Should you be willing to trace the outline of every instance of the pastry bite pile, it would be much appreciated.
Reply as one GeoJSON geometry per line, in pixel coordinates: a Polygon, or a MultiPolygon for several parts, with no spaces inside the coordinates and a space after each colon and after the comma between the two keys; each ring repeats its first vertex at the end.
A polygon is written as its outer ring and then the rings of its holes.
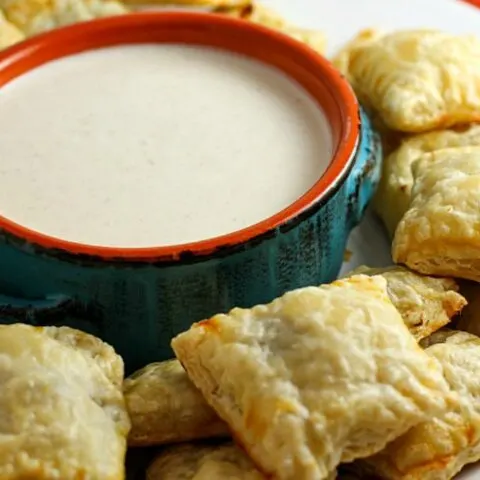
{"type": "MultiPolygon", "coordinates": [[[[450,329],[452,320],[468,307],[455,279],[428,277],[398,266],[381,269],[361,267],[331,284],[292,290],[269,304],[246,309],[237,308],[198,323],[171,341],[177,359],[150,364],[124,379],[123,362],[113,348],[94,336],[66,327],[36,327],[20,324],[0,326],[0,479],[17,480],[32,478],[43,480],[124,480],[126,447],[157,447],[145,474],[148,480],[222,480],[226,478],[245,480],[277,479],[294,480],[368,480],[373,474],[385,480],[449,479],[467,464],[480,460],[480,377],[475,373],[480,360],[480,339],[474,334],[450,329]]],[[[461,286],[469,296],[475,294],[472,285],[461,286]]],[[[458,320],[470,324],[474,311],[458,320]]]]}
{"type": "Polygon", "coordinates": [[[303,42],[319,53],[324,53],[326,45],[326,38],[323,33],[315,30],[301,28],[292,24],[272,9],[252,0],[76,0],[0,0],[0,50],[10,46],[36,34],[71,24],[99,18],[129,13],[139,7],[146,5],[156,8],[179,6],[186,8],[201,8],[216,14],[231,16],[253,22],[281,32],[303,42]]]}
{"type": "Polygon", "coordinates": [[[124,381],[124,393],[132,424],[128,441],[131,446],[159,446],[158,454],[147,470],[147,480],[175,478],[216,480],[225,478],[252,479],[385,479],[389,480],[450,479],[467,464],[480,460],[480,444],[478,383],[475,366],[480,360],[480,339],[472,334],[444,328],[467,304],[456,281],[450,278],[428,277],[399,266],[381,269],[361,267],[331,284],[292,291],[266,305],[232,311],[195,324],[171,341],[177,359],[148,365],[124,381]]]}
{"type": "Polygon", "coordinates": [[[480,39],[470,35],[455,35],[425,29],[385,33],[373,30],[362,31],[340,51],[333,61],[344,74],[371,115],[388,145],[381,181],[373,204],[392,241],[392,257],[397,266],[379,270],[360,269],[355,272],[383,276],[387,279],[389,295],[411,332],[428,354],[440,364],[451,390],[457,397],[444,413],[418,425],[388,444],[383,450],[370,457],[354,462],[359,471],[376,474],[379,478],[408,480],[421,479],[441,480],[453,478],[465,465],[480,460],[479,385],[475,367],[479,365],[480,303],[480,205],[478,197],[480,190],[480,39]],[[452,324],[457,330],[437,330],[446,325],[456,313],[460,313],[452,324]]]}
{"type": "Polygon", "coordinates": [[[384,163],[381,181],[374,203],[375,208],[392,238],[392,256],[395,263],[403,264],[420,273],[480,281],[480,228],[478,195],[480,178],[478,167],[480,159],[480,119],[480,39],[472,35],[455,35],[433,30],[422,29],[384,33],[372,30],[362,32],[342,49],[334,60],[353,87],[358,97],[382,126],[384,134],[402,139],[389,151],[384,163]]]}

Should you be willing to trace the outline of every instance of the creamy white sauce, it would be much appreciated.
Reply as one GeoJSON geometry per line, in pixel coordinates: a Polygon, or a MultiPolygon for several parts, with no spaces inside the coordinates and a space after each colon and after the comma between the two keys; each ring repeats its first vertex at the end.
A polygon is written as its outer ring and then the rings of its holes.
{"type": "Polygon", "coordinates": [[[201,240],[238,230],[261,221],[285,208],[313,186],[330,162],[332,151],[330,130],[323,113],[315,102],[301,87],[277,70],[246,58],[206,48],[177,45],[131,45],[91,51],[49,63],[0,88],[0,214],[31,229],[67,240],[94,245],[130,247],[162,246],[201,240]]]}

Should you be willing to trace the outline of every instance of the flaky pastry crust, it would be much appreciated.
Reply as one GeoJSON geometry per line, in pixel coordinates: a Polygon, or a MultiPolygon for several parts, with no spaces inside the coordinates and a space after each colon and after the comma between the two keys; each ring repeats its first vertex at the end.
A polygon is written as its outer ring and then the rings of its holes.
{"type": "Polygon", "coordinates": [[[123,480],[126,443],[126,439],[130,425],[121,390],[110,381],[97,363],[83,352],[55,340],[45,329],[20,324],[0,326],[0,456],[0,479],[5,480],[76,480],[80,479],[99,480],[123,480]]]}
{"type": "Polygon", "coordinates": [[[444,130],[431,132],[407,138],[396,150],[386,157],[383,163],[383,170],[377,193],[373,201],[373,205],[376,212],[382,220],[392,238],[399,222],[408,209],[411,198],[411,191],[414,183],[412,171],[412,166],[423,154],[447,148],[470,146],[480,146],[480,125],[474,124],[458,130],[444,130]]]}
{"type": "Polygon", "coordinates": [[[414,186],[412,190],[412,198],[409,208],[397,227],[392,248],[392,256],[395,262],[406,265],[412,269],[425,274],[456,277],[480,281],[480,212],[478,204],[478,194],[480,187],[480,146],[445,149],[422,155],[413,166],[414,186]]]}
{"type": "Polygon", "coordinates": [[[416,30],[404,30],[386,34],[373,30],[362,31],[338,55],[335,62],[347,76],[360,99],[375,110],[387,127],[397,131],[417,133],[480,120],[480,40],[473,35],[454,35],[434,30],[420,29],[416,30]]]}
{"type": "Polygon", "coordinates": [[[236,438],[263,472],[280,479],[326,479],[340,463],[371,455],[413,426],[443,411],[449,391],[438,363],[420,348],[388,297],[385,278],[359,275],[332,284],[293,291],[267,305],[260,305],[250,309],[234,309],[227,315],[219,315],[195,325],[172,341],[173,348],[188,374],[210,404],[230,426],[236,438]]]}
{"type": "Polygon", "coordinates": [[[61,343],[78,351],[86,356],[86,357],[95,361],[110,381],[120,389],[124,379],[124,365],[123,360],[110,345],[104,342],[99,338],[76,329],[63,326],[58,327],[44,327],[45,333],[61,343]]]}
{"type": "Polygon", "coordinates": [[[128,440],[129,446],[137,446],[156,445],[181,442],[216,437],[230,437],[228,426],[217,415],[204,399],[201,393],[192,383],[178,360],[172,360],[159,363],[150,364],[127,378],[124,383],[124,394],[132,425],[128,440]]]}
{"type": "Polygon", "coordinates": [[[437,360],[442,366],[446,380],[456,395],[446,412],[432,420],[419,425],[391,443],[379,454],[366,461],[380,477],[389,480],[450,480],[466,465],[480,460],[480,378],[476,373],[480,360],[480,338],[464,332],[448,331],[439,331],[424,341],[427,353],[437,360]]]}
{"type": "Polygon", "coordinates": [[[387,282],[387,288],[390,299],[401,315],[407,327],[417,341],[427,337],[450,322],[451,318],[460,311],[467,303],[466,299],[457,292],[459,287],[454,279],[431,277],[419,274],[400,266],[395,266],[384,268],[373,268],[362,266],[351,272],[346,276],[358,274],[373,275],[381,275],[387,282]]]}

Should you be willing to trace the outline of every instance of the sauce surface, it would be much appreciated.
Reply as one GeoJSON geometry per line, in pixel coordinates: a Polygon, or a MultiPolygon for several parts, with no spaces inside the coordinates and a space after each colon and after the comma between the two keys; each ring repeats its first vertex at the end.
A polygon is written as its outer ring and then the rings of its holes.
{"type": "Polygon", "coordinates": [[[232,232],[259,222],[285,208],[313,186],[331,161],[332,144],[329,126],[322,111],[302,88],[279,71],[249,59],[212,49],[179,45],[148,45],[113,47],[79,54],[44,65],[0,88],[0,214],[31,229],[66,240],[94,245],[124,247],[163,246],[201,240],[232,232]]]}

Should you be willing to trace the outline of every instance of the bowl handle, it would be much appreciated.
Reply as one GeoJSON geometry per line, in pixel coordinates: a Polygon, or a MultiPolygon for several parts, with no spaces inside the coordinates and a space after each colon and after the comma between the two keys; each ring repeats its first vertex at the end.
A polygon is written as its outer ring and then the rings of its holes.
{"type": "Polygon", "coordinates": [[[382,146],[380,136],[374,129],[370,120],[364,110],[360,107],[360,137],[353,168],[347,180],[348,210],[348,216],[349,228],[351,229],[358,225],[362,219],[366,209],[376,190],[381,175],[382,153],[382,146]]]}
{"type": "MultiPolygon", "coordinates": [[[[26,299],[0,294],[0,316],[9,323],[12,319],[16,321],[23,322],[33,325],[37,325],[40,319],[42,323],[51,315],[60,313],[65,311],[72,302],[71,298],[65,295],[60,294],[56,295],[49,295],[41,299],[26,299]]],[[[5,321],[0,321],[1,324],[5,321]]]]}

